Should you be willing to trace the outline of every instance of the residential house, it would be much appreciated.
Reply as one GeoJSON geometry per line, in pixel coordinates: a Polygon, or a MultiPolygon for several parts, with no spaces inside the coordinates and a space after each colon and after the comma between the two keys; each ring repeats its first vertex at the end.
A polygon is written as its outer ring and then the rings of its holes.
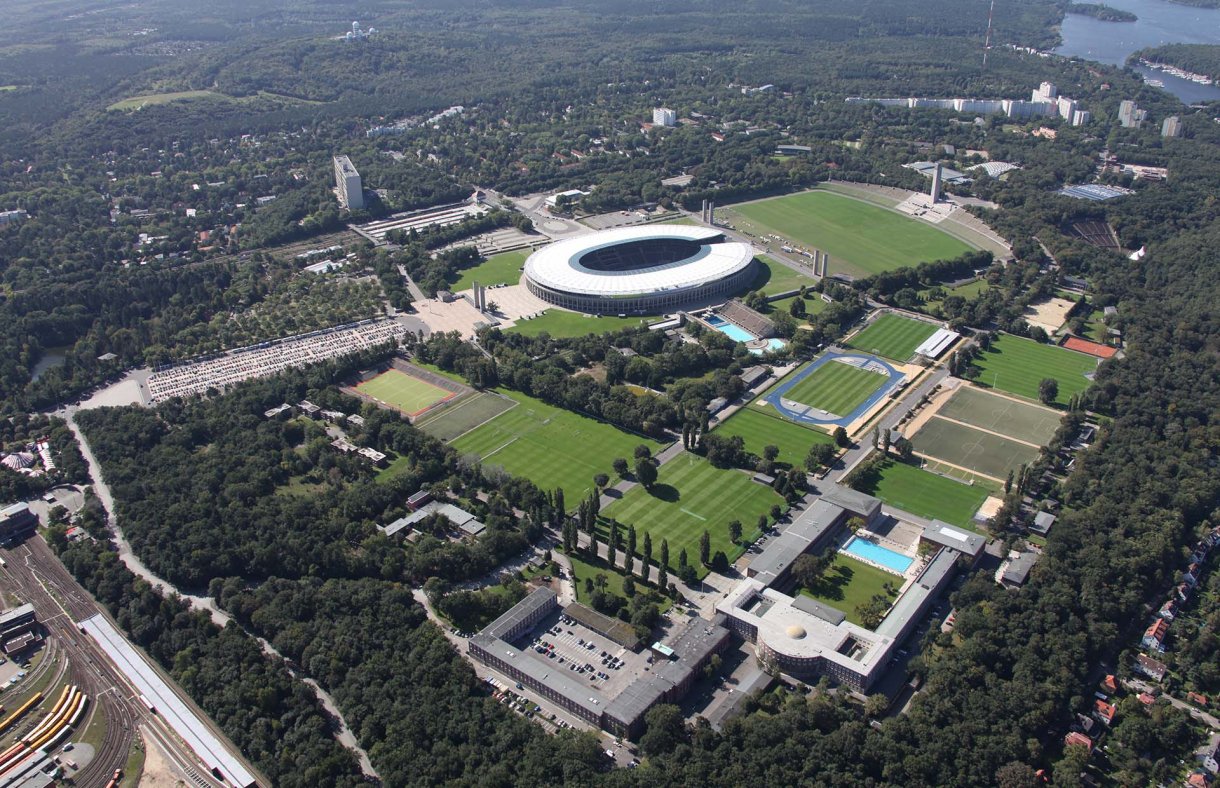
{"type": "Polygon", "coordinates": [[[1142,646],[1153,650],[1159,653],[1163,653],[1165,649],[1164,641],[1168,633],[1168,623],[1163,619],[1158,618],[1145,632],[1141,641],[1142,646]]]}
{"type": "Polygon", "coordinates": [[[1072,731],[1067,734],[1064,739],[1065,746],[1084,746],[1091,754],[1093,747],[1093,740],[1088,736],[1082,733],[1072,731]]]}
{"type": "Polygon", "coordinates": [[[1162,662],[1142,654],[1136,658],[1135,667],[1136,671],[1149,678],[1159,682],[1163,680],[1168,670],[1167,666],[1162,662]]]}
{"type": "Polygon", "coordinates": [[[1116,705],[1097,699],[1094,704],[1093,717],[1102,722],[1108,726],[1112,725],[1116,715],[1117,709],[1116,705]]]}

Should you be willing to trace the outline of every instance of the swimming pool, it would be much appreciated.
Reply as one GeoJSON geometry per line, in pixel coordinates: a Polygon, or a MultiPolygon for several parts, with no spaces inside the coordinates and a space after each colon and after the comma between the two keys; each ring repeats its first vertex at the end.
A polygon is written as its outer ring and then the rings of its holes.
{"type": "Polygon", "coordinates": [[[788,344],[783,340],[775,338],[767,339],[768,344],[766,348],[750,348],[749,352],[755,355],[761,355],[767,352],[782,350],[788,344]]]}
{"type": "Polygon", "coordinates": [[[880,565],[900,574],[905,574],[913,562],[912,558],[876,544],[853,536],[843,550],[848,553],[880,565]]]}
{"type": "Polygon", "coordinates": [[[744,342],[754,341],[757,337],[716,315],[710,315],[705,320],[716,329],[735,341],[744,342]]]}

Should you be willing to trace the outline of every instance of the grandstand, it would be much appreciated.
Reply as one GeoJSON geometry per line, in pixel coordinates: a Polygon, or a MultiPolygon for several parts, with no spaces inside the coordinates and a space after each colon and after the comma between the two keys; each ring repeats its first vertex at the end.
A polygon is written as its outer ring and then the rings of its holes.
{"type": "Polygon", "coordinates": [[[1066,186],[1055,193],[1069,197],[1094,201],[1104,201],[1135,193],[1133,190],[1120,187],[1100,184],[1086,184],[1082,185],[1066,186]]]}
{"type": "Polygon", "coordinates": [[[775,324],[768,318],[736,299],[732,299],[716,310],[716,314],[728,321],[733,323],[758,338],[763,338],[775,336],[776,330],[775,324]]]}
{"type": "Polygon", "coordinates": [[[1072,227],[1073,234],[1095,247],[1119,252],[1121,246],[1115,230],[1105,221],[1086,221],[1074,223],[1072,227]]]}

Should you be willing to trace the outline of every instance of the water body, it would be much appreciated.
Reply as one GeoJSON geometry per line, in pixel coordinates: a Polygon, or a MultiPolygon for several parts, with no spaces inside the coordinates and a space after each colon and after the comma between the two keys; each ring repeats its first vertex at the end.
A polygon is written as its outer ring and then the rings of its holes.
{"type": "MultiPolygon", "coordinates": [[[[1161,0],[1105,0],[1107,5],[1136,14],[1140,18],[1134,23],[1106,22],[1087,16],[1071,14],[1066,15],[1061,27],[1062,44],[1054,53],[1079,57],[1112,65],[1123,65],[1132,53],[1143,48],[1171,43],[1220,44],[1220,10],[1197,8],[1161,0]]],[[[1164,82],[1165,89],[1186,103],[1220,99],[1220,87],[1203,85],[1138,65],[1136,70],[1148,77],[1164,82]]]]}
{"type": "Polygon", "coordinates": [[[31,376],[32,380],[36,381],[49,369],[61,366],[65,363],[67,346],[59,348],[54,348],[46,349],[43,354],[35,363],[31,371],[31,376]]]}

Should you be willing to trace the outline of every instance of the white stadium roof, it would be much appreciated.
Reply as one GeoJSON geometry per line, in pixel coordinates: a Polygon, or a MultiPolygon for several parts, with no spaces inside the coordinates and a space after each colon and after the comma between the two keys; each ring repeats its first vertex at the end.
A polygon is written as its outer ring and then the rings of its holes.
{"type": "Polygon", "coordinates": [[[684,290],[719,281],[740,271],[750,264],[756,252],[750,244],[736,242],[710,243],[724,234],[713,228],[667,224],[656,224],[611,229],[555,242],[533,253],[525,263],[525,275],[537,284],[558,291],[589,296],[616,298],[674,290],[684,290]],[[706,242],[697,253],[681,260],[629,271],[597,271],[581,265],[581,258],[589,252],[625,243],[666,239],[706,242]]]}

